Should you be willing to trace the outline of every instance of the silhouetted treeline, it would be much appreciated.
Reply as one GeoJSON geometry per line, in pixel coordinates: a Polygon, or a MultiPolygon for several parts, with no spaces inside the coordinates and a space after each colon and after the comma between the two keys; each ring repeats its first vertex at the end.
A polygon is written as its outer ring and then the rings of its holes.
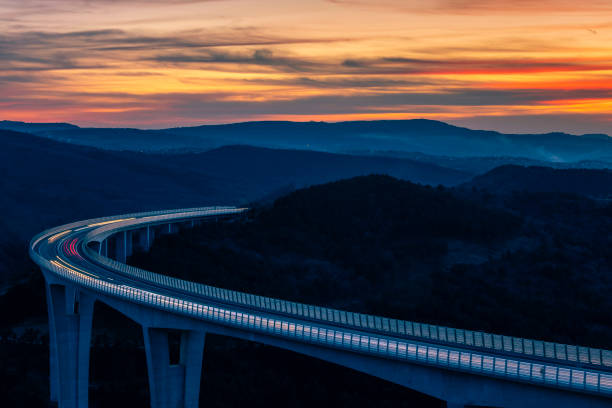
{"type": "Polygon", "coordinates": [[[612,169],[557,169],[548,167],[534,166],[502,165],[474,178],[464,186],[481,188],[496,193],[509,193],[517,191],[570,193],[596,197],[612,197],[612,169]]]}
{"type": "Polygon", "coordinates": [[[580,196],[555,193],[518,193],[503,197],[476,190],[472,192],[422,186],[384,176],[368,176],[355,178],[299,190],[277,200],[271,205],[253,209],[245,221],[207,224],[195,230],[187,230],[178,235],[159,238],[149,254],[136,254],[130,262],[143,268],[213,285],[275,297],[419,321],[521,336],[611,348],[612,332],[606,314],[612,307],[607,293],[612,287],[610,244],[612,222],[609,207],[580,196]]]}

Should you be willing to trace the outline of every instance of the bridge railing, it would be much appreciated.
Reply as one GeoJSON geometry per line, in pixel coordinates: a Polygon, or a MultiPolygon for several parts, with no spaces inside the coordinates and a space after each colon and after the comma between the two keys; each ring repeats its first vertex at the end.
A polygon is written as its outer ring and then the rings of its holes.
{"type": "Polygon", "coordinates": [[[214,209],[231,209],[236,207],[230,206],[210,206],[206,207],[197,207],[184,209],[162,210],[146,212],[126,213],[127,214],[109,216],[93,218],[62,225],[45,230],[32,238],[29,246],[31,251],[42,239],[67,230],[85,226],[86,225],[126,218],[134,218],[139,217],[145,214],[148,216],[153,216],[169,214],[180,212],[184,213],[214,209]]]}
{"type": "Polygon", "coordinates": [[[612,374],[604,373],[588,369],[575,368],[497,356],[474,351],[387,337],[369,333],[349,331],[345,328],[323,326],[308,322],[303,324],[288,320],[284,316],[272,315],[259,315],[255,313],[233,310],[223,307],[212,306],[189,300],[181,299],[95,278],[63,266],[52,264],[38,254],[34,254],[35,261],[44,268],[53,272],[62,278],[80,286],[103,294],[166,311],[223,325],[306,343],[360,353],[388,359],[403,361],[480,375],[610,397],[612,396],[612,374]]]}
{"type": "MultiPolygon", "coordinates": [[[[592,366],[604,369],[612,369],[612,351],[598,348],[586,347],[486,333],[487,332],[460,329],[364,314],[245,293],[187,281],[143,270],[100,255],[85,246],[88,257],[100,264],[125,275],[166,287],[244,307],[255,308],[268,312],[285,314],[311,320],[399,337],[415,339],[437,343],[455,345],[463,347],[520,355],[543,360],[554,360],[578,366],[592,366]]],[[[110,224],[88,233],[89,240],[100,233],[121,227],[121,224],[110,224]]],[[[192,217],[205,217],[211,215],[210,208],[192,212],[192,217]]],[[[159,217],[152,216],[157,220],[168,220],[181,215],[181,211],[171,214],[165,214],[159,217]]],[[[226,214],[239,213],[234,209],[226,209],[226,214]]],[[[136,224],[137,220],[128,222],[136,224]]]]}
{"type": "Polygon", "coordinates": [[[213,217],[235,216],[245,212],[247,208],[239,208],[226,206],[224,207],[214,207],[194,208],[183,211],[181,210],[173,212],[164,212],[160,214],[154,214],[146,213],[136,214],[136,217],[131,217],[125,216],[127,219],[114,223],[104,225],[89,232],[85,237],[85,242],[90,242],[100,235],[132,229],[133,227],[140,228],[144,225],[164,223],[179,222],[183,219],[197,219],[213,217]]]}

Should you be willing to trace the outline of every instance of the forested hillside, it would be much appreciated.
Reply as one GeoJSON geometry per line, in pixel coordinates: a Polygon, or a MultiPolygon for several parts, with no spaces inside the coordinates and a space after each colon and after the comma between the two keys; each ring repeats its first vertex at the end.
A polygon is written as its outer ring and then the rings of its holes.
{"type": "Polygon", "coordinates": [[[246,221],[223,224],[207,224],[196,230],[159,239],[150,253],[134,255],[132,262],[144,268],[211,284],[281,298],[407,319],[506,334],[612,348],[612,330],[607,324],[612,302],[607,295],[612,286],[612,255],[608,249],[612,242],[609,232],[612,227],[611,207],[579,196],[553,193],[518,193],[505,197],[493,197],[488,193],[426,187],[384,176],[370,176],[350,179],[297,191],[276,200],[273,205],[253,209],[246,221]]]}

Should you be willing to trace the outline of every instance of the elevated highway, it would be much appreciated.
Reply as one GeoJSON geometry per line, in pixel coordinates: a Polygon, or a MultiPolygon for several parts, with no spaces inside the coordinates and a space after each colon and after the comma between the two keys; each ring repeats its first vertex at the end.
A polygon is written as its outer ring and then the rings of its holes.
{"type": "Polygon", "coordinates": [[[41,268],[45,278],[50,330],[50,378],[51,400],[58,402],[60,407],[88,407],[89,355],[94,302],[102,302],[122,313],[142,326],[145,346],[152,407],[198,407],[205,333],[221,334],[276,346],[349,367],[402,385],[446,401],[448,406],[541,407],[612,407],[612,351],[459,329],[356,313],[277,299],[190,282],[142,270],[124,263],[136,246],[147,251],[156,236],[222,218],[240,217],[246,209],[230,207],[208,207],[130,214],[80,221],[47,230],[33,238],[30,245],[30,256],[41,268]],[[170,361],[168,338],[169,331],[181,332],[180,361],[170,361]]]}

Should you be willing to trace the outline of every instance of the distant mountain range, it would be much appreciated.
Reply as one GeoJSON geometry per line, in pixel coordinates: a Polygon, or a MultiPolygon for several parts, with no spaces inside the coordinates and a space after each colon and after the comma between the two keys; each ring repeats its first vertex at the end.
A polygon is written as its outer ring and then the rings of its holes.
{"type": "Polygon", "coordinates": [[[106,128],[81,128],[67,123],[49,124],[38,124],[4,121],[0,122],[0,129],[5,129],[30,133],[60,141],[112,150],[128,150],[150,152],[203,151],[229,145],[248,145],[261,147],[323,151],[335,153],[351,153],[385,155],[416,153],[457,158],[485,157],[490,158],[519,158],[544,162],[565,163],[588,161],[592,167],[608,167],[612,162],[612,137],[603,134],[573,135],[562,133],[534,134],[505,134],[492,131],[474,130],[454,126],[438,121],[418,119],[412,120],[378,121],[359,121],[334,123],[318,122],[250,122],[221,125],[211,125],[154,130],[106,128]]]}
{"type": "Polygon", "coordinates": [[[242,204],[274,193],[280,189],[295,188],[366,174],[388,174],[403,179],[426,184],[456,185],[469,180],[473,176],[469,173],[408,159],[377,157],[365,157],[296,150],[278,150],[245,146],[228,146],[200,153],[162,154],[108,151],[58,142],[29,134],[0,130],[0,210],[4,216],[0,220],[0,228],[29,236],[39,229],[73,219],[142,209],[217,204],[242,204]],[[19,220],[14,226],[2,225],[19,220]]]}
{"type": "MultiPolygon", "coordinates": [[[[219,204],[243,204],[263,199],[268,201],[297,188],[363,175],[384,174],[421,184],[476,187],[494,192],[531,191],[565,191],[598,197],[609,197],[612,186],[612,171],[584,170],[557,170],[539,167],[503,166],[480,176],[479,166],[470,167],[466,158],[437,158],[446,165],[437,165],[435,156],[402,154],[396,153],[397,157],[383,157],[372,154],[366,156],[288,149],[273,149],[249,146],[226,146],[198,153],[147,153],[128,151],[112,151],[60,142],[26,133],[0,130],[0,211],[3,215],[0,221],[3,237],[0,241],[0,255],[20,253],[14,249],[24,247],[26,239],[42,229],[77,219],[141,210],[219,204]],[[418,161],[404,156],[422,157],[418,161]],[[460,164],[451,169],[454,162],[460,164]]],[[[0,265],[0,287],[11,270],[9,261],[6,267],[0,265]]],[[[60,128],[75,129],[69,125],[39,125],[38,129],[60,128]]],[[[503,160],[481,158],[480,162],[490,166],[503,160]]]]}
{"type": "Polygon", "coordinates": [[[372,173],[386,174],[420,183],[456,185],[472,178],[469,173],[408,159],[343,155],[309,151],[277,150],[245,146],[228,146],[200,153],[166,154],[109,151],[59,142],[24,133],[0,130],[0,229],[3,233],[0,239],[0,253],[5,261],[0,267],[0,289],[12,273],[21,269],[11,267],[10,259],[20,260],[24,255],[25,241],[43,229],[78,219],[151,209],[174,208],[210,205],[240,205],[260,199],[271,200],[296,188],[372,173]]]}

